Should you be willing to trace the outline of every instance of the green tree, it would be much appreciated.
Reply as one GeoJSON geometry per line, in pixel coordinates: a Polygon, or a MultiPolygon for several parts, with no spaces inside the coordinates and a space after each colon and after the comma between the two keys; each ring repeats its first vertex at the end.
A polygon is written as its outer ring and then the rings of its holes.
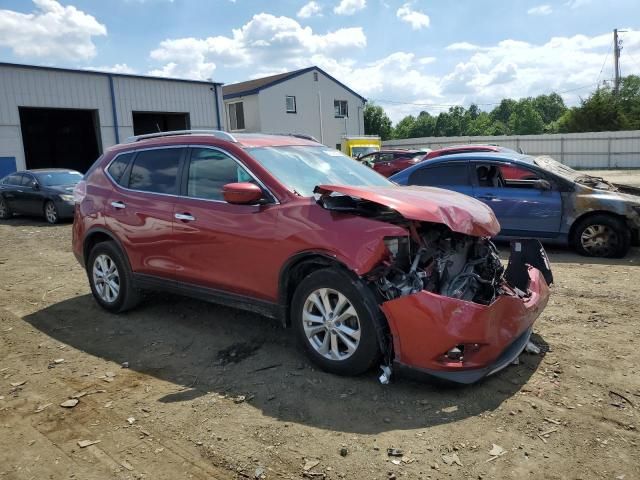
{"type": "Polygon", "coordinates": [[[402,139],[407,138],[411,138],[411,131],[416,120],[413,116],[410,115],[405,117],[397,123],[393,131],[393,138],[402,139]]]}
{"type": "Polygon", "coordinates": [[[487,112],[480,112],[476,118],[471,121],[468,125],[466,129],[465,135],[476,136],[484,136],[493,135],[493,125],[495,125],[490,116],[487,112]]]}
{"type": "Polygon", "coordinates": [[[558,120],[565,112],[567,108],[561,96],[555,92],[548,95],[540,95],[533,99],[533,105],[536,110],[541,116],[545,124],[549,124],[558,120]]]}
{"type": "Polygon", "coordinates": [[[435,118],[431,116],[428,112],[422,111],[417,118],[409,130],[410,138],[429,137],[434,136],[435,126],[435,118]]]}
{"type": "Polygon", "coordinates": [[[493,121],[495,122],[499,121],[506,125],[509,121],[514,110],[517,104],[516,100],[510,99],[503,99],[498,106],[493,109],[490,114],[493,121]]]}
{"type": "Polygon", "coordinates": [[[509,129],[513,134],[520,135],[539,134],[543,133],[545,125],[541,115],[535,108],[532,99],[525,99],[518,102],[512,112],[508,122],[509,129]]]}
{"type": "Polygon", "coordinates": [[[367,103],[364,108],[363,113],[365,134],[370,135],[376,135],[380,136],[382,140],[386,140],[391,137],[392,129],[392,122],[386,114],[383,108],[372,103],[367,103]]]}

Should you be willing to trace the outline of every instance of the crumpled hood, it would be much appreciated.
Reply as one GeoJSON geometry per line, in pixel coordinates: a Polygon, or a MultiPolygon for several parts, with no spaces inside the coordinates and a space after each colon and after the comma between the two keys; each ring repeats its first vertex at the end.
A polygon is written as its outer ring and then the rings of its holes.
{"type": "Polygon", "coordinates": [[[411,220],[438,223],[446,225],[453,231],[467,235],[492,237],[498,234],[501,228],[492,210],[483,203],[463,194],[439,188],[412,186],[398,186],[384,187],[362,186],[320,185],[315,188],[316,193],[323,195],[337,193],[373,202],[395,210],[405,218],[411,220]]]}

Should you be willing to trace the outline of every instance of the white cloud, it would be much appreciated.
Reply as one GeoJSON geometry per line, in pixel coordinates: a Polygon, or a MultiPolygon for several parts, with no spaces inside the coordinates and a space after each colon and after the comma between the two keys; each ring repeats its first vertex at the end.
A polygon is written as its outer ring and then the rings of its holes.
{"type": "Polygon", "coordinates": [[[573,9],[576,9],[584,6],[591,3],[591,0],[571,0],[567,1],[565,5],[573,9]]]}
{"type": "Polygon", "coordinates": [[[321,15],[322,7],[315,1],[310,1],[302,7],[300,9],[297,13],[297,17],[302,18],[308,18],[321,15]]]}
{"type": "Polygon", "coordinates": [[[400,20],[409,24],[410,24],[413,30],[418,30],[422,28],[427,28],[430,24],[430,20],[429,16],[419,11],[413,10],[413,9],[410,3],[405,3],[397,10],[396,15],[400,20]]]}
{"type": "Polygon", "coordinates": [[[352,15],[356,12],[365,8],[366,6],[366,0],[341,0],[339,4],[333,10],[335,14],[342,15],[352,15]]]}
{"type": "Polygon", "coordinates": [[[551,14],[553,11],[551,6],[546,4],[544,5],[540,5],[529,9],[527,12],[528,15],[545,16],[551,14]]]}
{"type": "Polygon", "coordinates": [[[0,47],[10,48],[17,57],[37,57],[52,60],[56,59],[72,61],[85,60],[92,58],[96,55],[96,49],[92,39],[96,36],[103,36],[107,35],[107,29],[92,16],[87,14],[73,6],[63,6],[55,0],[32,0],[36,8],[34,12],[27,14],[11,10],[0,10],[0,47]]]}
{"type": "Polygon", "coordinates": [[[466,42],[457,42],[452,44],[451,44],[446,47],[446,50],[453,51],[473,51],[483,49],[480,46],[466,42]]]}
{"type": "Polygon", "coordinates": [[[273,70],[275,63],[285,68],[299,65],[302,59],[307,65],[310,56],[320,53],[328,55],[364,48],[367,42],[366,37],[361,27],[343,28],[323,34],[317,34],[309,27],[302,27],[296,20],[283,16],[279,17],[261,12],[240,28],[233,29],[231,37],[219,36],[200,39],[191,37],[165,40],[150,54],[151,59],[164,64],[153,70],[152,74],[202,79],[211,77],[219,64],[226,66],[257,66],[273,70]]]}

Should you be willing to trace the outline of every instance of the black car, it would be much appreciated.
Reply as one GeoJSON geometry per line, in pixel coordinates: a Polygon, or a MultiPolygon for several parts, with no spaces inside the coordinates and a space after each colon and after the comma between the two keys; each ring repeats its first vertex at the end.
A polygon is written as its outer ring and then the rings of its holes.
{"type": "Polygon", "coordinates": [[[82,178],[82,173],[73,170],[63,169],[35,169],[12,173],[0,180],[0,219],[7,219],[16,214],[43,216],[48,223],[54,224],[64,218],[72,218],[74,207],[73,190],[75,186],[82,178]]]}

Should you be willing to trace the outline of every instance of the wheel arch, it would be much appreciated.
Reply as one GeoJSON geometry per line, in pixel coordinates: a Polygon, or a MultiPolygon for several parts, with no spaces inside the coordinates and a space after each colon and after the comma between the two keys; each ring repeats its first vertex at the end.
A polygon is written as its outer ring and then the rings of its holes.
{"type": "Polygon", "coordinates": [[[99,243],[107,241],[113,241],[117,246],[126,262],[129,269],[131,272],[131,265],[126,251],[119,240],[115,236],[112,232],[104,228],[99,227],[95,227],[88,232],[87,233],[83,241],[83,250],[82,252],[84,265],[86,266],[91,250],[99,243]]]}
{"type": "Polygon", "coordinates": [[[568,238],[570,243],[573,241],[576,230],[579,223],[588,218],[595,216],[601,215],[605,215],[613,217],[623,221],[626,225],[627,221],[625,216],[609,210],[592,210],[581,215],[574,219],[569,230],[568,238]]]}

